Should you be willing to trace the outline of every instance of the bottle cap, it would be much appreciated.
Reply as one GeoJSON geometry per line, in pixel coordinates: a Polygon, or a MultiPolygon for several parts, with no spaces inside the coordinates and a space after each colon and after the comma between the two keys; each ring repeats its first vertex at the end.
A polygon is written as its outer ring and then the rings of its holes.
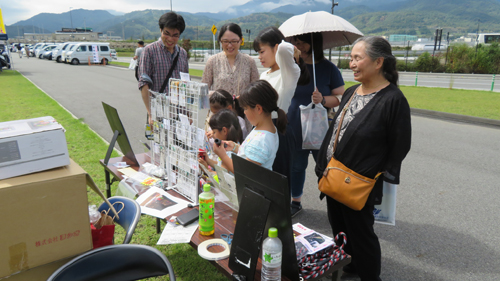
{"type": "Polygon", "coordinates": [[[207,192],[211,191],[211,185],[209,184],[204,184],[203,187],[203,191],[207,192]]]}
{"type": "Polygon", "coordinates": [[[269,228],[268,232],[268,236],[272,238],[277,237],[278,235],[278,230],[274,227],[270,227],[272,228],[269,228]]]}

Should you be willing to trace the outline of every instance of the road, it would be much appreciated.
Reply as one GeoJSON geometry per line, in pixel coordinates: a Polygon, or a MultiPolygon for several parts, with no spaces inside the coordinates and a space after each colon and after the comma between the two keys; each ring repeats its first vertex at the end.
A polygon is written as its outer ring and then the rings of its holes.
{"type": "MultiPolygon", "coordinates": [[[[430,73],[401,72],[399,73],[399,81],[400,85],[413,86],[417,83],[418,86],[431,87],[451,88],[458,89],[481,90],[490,91],[494,76],[487,74],[464,74],[430,73]]],[[[341,70],[344,81],[354,81],[353,75],[350,69],[341,70]]],[[[191,61],[189,64],[190,68],[201,70],[203,70],[206,62],[197,62],[191,61]]],[[[495,77],[494,87],[493,91],[500,92],[500,77],[495,77]]],[[[253,56],[260,73],[267,70],[267,69],[261,67],[261,65],[257,57],[253,56]]],[[[126,62],[130,62],[130,58],[119,58],[119,61],[126,62]]],[[[333,63],[337,62],[336,58],[334,58],[333,63]]]]}
{"type": "MultiPolygon", "coordinates": [[[[500,276],[500,241],[498,217],[500,210],[500,177],[498,161],[500,157],[500,129],[434,119],[412,115],[412,150],[403,163],[400,186],[398,190],[397,215],[396,226],[374,225],[382,246],[382,280],[498,280],[500,276]]],[[[106,140],[111,139],[111,132],[102,109],[101,100],[117,108],[136,153],[142,151],[138,140],[143,140],[143,129],[146,113],[132,71],[122,68],[108,66],[66,65],[35,59],[30,60],[14,58],[18,70],[77,117],[82,119],[94,130],[106,140]]],[[[311,157],[307,173],[305,192],[303,199],[304,209],[294,220],[328,235],[332,235],[327,219],[325,202],[319,201],[311,157]]]]}

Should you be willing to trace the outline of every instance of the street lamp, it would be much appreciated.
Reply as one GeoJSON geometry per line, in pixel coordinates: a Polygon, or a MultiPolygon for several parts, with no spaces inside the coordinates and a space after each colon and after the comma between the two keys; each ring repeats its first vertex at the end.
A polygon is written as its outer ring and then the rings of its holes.
{"type": "MultiPolygon", "coordinates": [[[[334,13],[334,7],[337,6],[338,6],[338,2],[335,3],[334,0],[332,0],[332,5],[331,10],[332,16],[334,13]]],[[[331,47],[329,50],[329,59],[331,62],[331,47]]],[[[339,61],[340,63],[340,60],[339,61]]]]}

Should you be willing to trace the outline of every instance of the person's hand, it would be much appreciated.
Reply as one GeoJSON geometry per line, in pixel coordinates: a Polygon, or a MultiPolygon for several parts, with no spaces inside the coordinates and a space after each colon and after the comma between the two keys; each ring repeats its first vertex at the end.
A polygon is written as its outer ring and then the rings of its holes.
{"type": "Polygon", "coordinates": [[[198,159],[199,164],[200,164],[204,166],[208,169],[208,163],[200,157],[198,159]]]}
{"type": "Polygon", "coordinates": [[[218,145],[214,143],[213,148],[213,152],[220,157],[226,153],[224,147],[224,146],[221,142],[221,144],[219,147],[218,145]]]}
{"type": "Polygon", "coordinates": [[[312,95],[312,101],[314,104],[318,104],[322,102],[323,98],[322,94],[319,92],[317,88],[315,88],[315,90],[312,95]]]}
{"type": "Polygon", "coordinates": [[[148,120],[150,127],[151,125],[152,131],[153,129],[153,123],[154,123],[151,117],[151,115],[148,115],[148,120]]]}
{"type": "Polygon", "coordinates": [[[230,141],[221,141],[221,145],[219,147],[218,145],[214,143],[213,148],[214,153],[221,157],[226,154],[227,149],[228,150],[232,150],[234,147],[234,142],[230,141]],[[226,147],[224,147],[224,144],[226,144],[226,147]]]}
{"type": "Polygon", "coordinates": [[[297,64],[299,62],[300,54],[301,56],[301,52],[295,45],[294,48],[294,58],[297,64]]]}
{"type": "Polygon", "coordinates": [[[233,151],[234,147],[235,149],[236,143],[232,141],[224,141],[222,142],[226,144],[225,150],[228,151],[233,151]]]}
{"type": "Polygon", "coordinates": [[[209,130],[211,131],[206,132],[206,136],[208,140],[209,139],[213,137],[213,130],[209,130]]]}

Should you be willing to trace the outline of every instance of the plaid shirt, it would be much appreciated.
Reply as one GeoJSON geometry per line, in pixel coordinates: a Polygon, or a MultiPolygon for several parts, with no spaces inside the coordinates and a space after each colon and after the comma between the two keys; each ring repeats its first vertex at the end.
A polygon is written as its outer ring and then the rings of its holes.
{"type": "MultiPolygon", "coordinates": [[[[171,54],[164,45],[160,37],[159,40],[146,46],[143,51],[140,61],[139,68],[139,77],[138,88],[141,89],[144,85],[148,84],[150,89],[153,91],[159,92],[162,85],[168,73],[176,55],[180,54],[175,68],[172,73],[171,78],[180,78],[180,72],[189,73],[187,53],[183,48],[175,46],[174,54],[171,54]],[[150,81],[147,80],[148,76],[152,81],[152,86],[150,81]]],[[[168,82],[165,90],[168,94],[168,82]]]]}

